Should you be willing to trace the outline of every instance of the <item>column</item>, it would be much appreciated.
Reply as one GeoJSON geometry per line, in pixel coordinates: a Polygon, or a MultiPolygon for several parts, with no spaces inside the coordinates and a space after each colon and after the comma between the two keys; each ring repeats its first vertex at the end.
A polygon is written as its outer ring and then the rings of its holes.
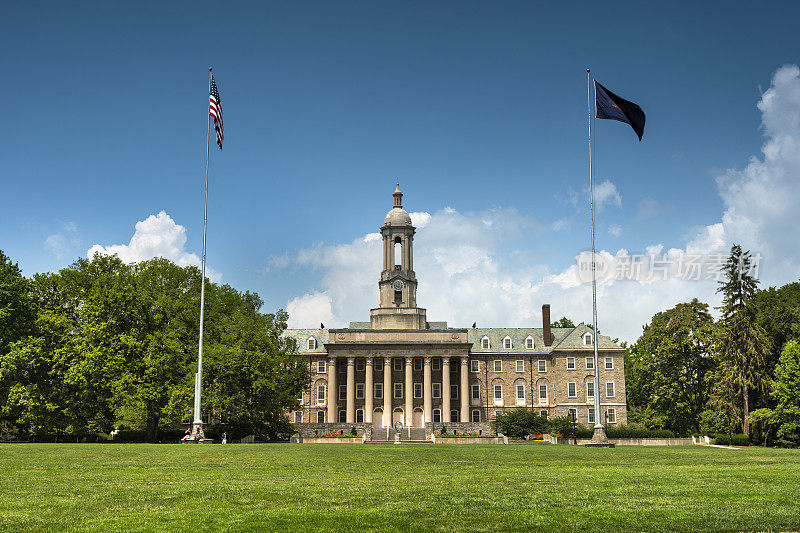
{"type": "Polygon", "coordinates": [[[355,357],[347,357],[347,373],[346,412],[346,421],[349,425],[355,422],[355,382],[354,365],[355,357]]]}
{"type": "Polygon", "coordinates": [[[413,377],[412,373],[413,369],[413,362],[412,357],[406,357],[405,366],[405,389],[404,393],[405,401],[405,426],[410,427],[412,426],[413,418],[413,377]]]}
{"type": "Polygon", "coordinates": [[[384,357],[383,376],[384,382],[383,389],[383,423],[384,427],[388,427],[392,425],[392,398],[393,394],[391,376],[391,358],[387,356],[388,357],[384,357]]]}
{"type": "Polygon", "coordinates": [[[462,356],[460,368],[461,376],[460,397],[461,401],[460,416],[460,420],[462,423],[470,421],[469,412],[469,399],[470,395],[468,373],[468,356],[462,356]]]}
{"type": "Polygon", "coordinates": [[[337,402],[338,395],[337,382],[336,357],[329,357],[328,362],[328,372],[327,409],[327,413],[326,422],[330,423],[334,423],[338,421],[337,402]]]}
{"type": "Polygon", "coordinates": [[[365,396],[364,419],[364,423],[371,424],[373,421],[373,399],[374,395],[373,378],[373,370],[374,358],[366,358],[365,377],[365,396]]]}
{"type": "Polygon", "coordinates": [[[432,422],[432,387],[431,364],[431,357],[424,357],[424,367],[423,365],[424,375],[423,390],[424,422],[427,423],[432,422]]]}
{"type": "Polygon", "coordinates": [[[450,361],[449,357],[442,357],[442,422],[447,423],[451,422],[450,414],[451,408],[451,394],[450,387],[451,389],[450,376],[450,361]]]}

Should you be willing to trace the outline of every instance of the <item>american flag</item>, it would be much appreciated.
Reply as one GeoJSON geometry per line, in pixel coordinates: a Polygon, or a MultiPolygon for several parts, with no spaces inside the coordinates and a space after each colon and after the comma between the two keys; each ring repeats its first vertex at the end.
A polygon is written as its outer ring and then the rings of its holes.
{"type": "Polygon", "coordinates": [[[223,131],[223,118],[222,114],[221,99],[217,87],[212,74],[211,81],[211,85],[209,99],[209,115],[213,117],[216,135],[216,139],[218,146],[222,149],[223,140],[224,136],[223,131]]]}

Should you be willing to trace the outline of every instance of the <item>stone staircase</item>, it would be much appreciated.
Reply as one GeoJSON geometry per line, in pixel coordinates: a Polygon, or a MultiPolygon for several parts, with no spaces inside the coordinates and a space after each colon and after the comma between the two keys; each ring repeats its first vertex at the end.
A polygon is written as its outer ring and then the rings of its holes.
{"type": "MultiPolygon", "coordinates": [[[[400,439],[401,443],[431,443],[432,441],[428,436],[425,428],[404,428],[400,434],[400,439]]],[[[394,443],[395,439],[395,430],[392,428],[383,428],[374,428],[371,435],[371,439],[364,441],[367,443],[394,443]]]]}

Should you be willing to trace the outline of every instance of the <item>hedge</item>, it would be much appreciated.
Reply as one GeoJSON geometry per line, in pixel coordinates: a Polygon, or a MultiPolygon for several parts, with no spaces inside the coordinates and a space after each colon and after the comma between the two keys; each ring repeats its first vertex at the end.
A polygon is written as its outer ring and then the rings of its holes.
{"type": "Polygon", "coordinates": [[[642,427],[622,425],[615,427],[607,427],[606,432],[608,438],[633,438],[637,439],[652,438],[663,439],[674,438],[674,433],[670,430],[665,429],[655,430],[650,430],[642,427]]]}
{"type": "Polygon", "coordinates": [[[715,434],[713,440],[714,444],[723,445],[748,446],[750,445],[749,437],[745,434],[732,434],[732,440],[728,434],[715,434]]]}

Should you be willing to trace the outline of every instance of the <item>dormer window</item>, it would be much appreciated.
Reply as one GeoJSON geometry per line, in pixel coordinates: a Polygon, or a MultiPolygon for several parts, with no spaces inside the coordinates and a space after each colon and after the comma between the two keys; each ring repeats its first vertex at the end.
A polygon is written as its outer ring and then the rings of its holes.
{"type": "Polygon", "coordinates": [[[505,337],[503,341],[503,343],[504,349],[508,350],[512,349],[512,341],[510,337],[505,337]]]}
{"type": "Polygon", "coordinates": [[[313,337],[309,337],[307,340],[307,351],[312,351],[316,349],[317,347],[316,339],[313,337]]]}
{"type": "Polygon", "coordinates": [[[481,348],[485,350],[491,349],[490,348],[490,342],[488,337],[484,336],[481,341],[481,348]]]}
{"type": "Polygon", "coordinates": [[[593,338],[591,333],[587,332],[588,333],[585,333],[583,337],[584,345],[588,346],[592,346],[593,342],[593,338]]]}
{"type": "Polygon", "coordinates": [[[525,345],[526,349],[533,349],[534,347],[534,339],[530,336],[528,336],[525,341],[525,345]]]}

